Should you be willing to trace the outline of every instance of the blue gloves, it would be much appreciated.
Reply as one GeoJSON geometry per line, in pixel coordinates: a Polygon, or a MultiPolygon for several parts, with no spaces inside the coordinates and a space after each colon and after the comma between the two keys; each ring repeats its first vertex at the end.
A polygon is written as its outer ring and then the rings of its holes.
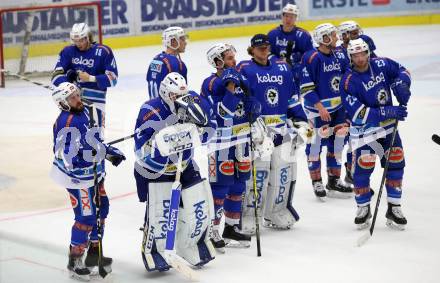
{"type": "Polygon", "coordinates": [[[394,84],[393,84],[391,88],[399,103],[399,104],[403,105],[407,105],[408,102],[411,94],[409,85],[405,82],[399,79],[398,78],[394,84]]]}
{"type": "Polygon", "coordinates": [[[254,121],[251,121],[252,123],[261,115],[262,107],[261,103],[254,97],[252,96],[248,96],[250,97],[246,97],[243,101],[244,106],[244,110],[246,114],[247,115],[251,114],[252,120],[254,121]]]}
{"type": "Polygon", "coordinates": [[[408,114],[407,109],[405,106],[383,106],[385,107],[380,107],[379,111],[380,117],[382,121],[389,119],[396,119],[400,121],[404,121],[408,114]]]}
{"type": "Polygon", "coordinates": [[[118,149],[112,146],[104,144],[104,145],[106,149],[106,154],[105,158],[113,164],[111,165],[118,166],[122,161],[126,160],[126,158],[124,154],[118,149]]]}
{"type": "Polygon", "coordinates": [[[233,82],[235,85],[237,87],[241,85],[241,74],[234,68],[228,68],[223,71],[222,76],[221,78],[224,86],[228,86],[226,85],[230,82],[233,82]]]}

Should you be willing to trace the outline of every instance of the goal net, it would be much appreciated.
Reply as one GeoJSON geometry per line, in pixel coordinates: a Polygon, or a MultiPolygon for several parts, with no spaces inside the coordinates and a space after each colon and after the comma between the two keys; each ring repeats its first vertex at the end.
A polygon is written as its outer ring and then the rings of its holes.
{"type": "Polygon", "coordinates": [[[102,33],[101,28],[102,20],[100,2],[84,2],[75,4],[65,4],[45,6],[35,6],[0,9],[0,67],[3,71],[0,76],[0,86],[5,87],[5,81],[14,77],[6,74],[16,74],[28,76],[42,76],[49,75],[55,66],[59,53],[64,46],[71,44],[70,39],[70,31],[74,23],[86,22],[93,33],[95,41],[102,43],[102,33]]]}

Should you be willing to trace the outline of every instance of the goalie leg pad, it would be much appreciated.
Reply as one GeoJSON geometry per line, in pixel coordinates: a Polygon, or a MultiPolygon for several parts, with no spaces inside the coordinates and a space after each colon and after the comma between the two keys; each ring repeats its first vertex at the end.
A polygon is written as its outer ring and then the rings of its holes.
{"type": "Polygon", "coordinates": [[[151,183],[148,184],[148,220],[144,229],[144,232],[143,255],[145,266],[148,271],[167,271],[170,267],[166,262],[164,253],[166,240],[167,225],[169,214],[170,201],[172,182],[151,183]]]}
{"type": "Polygon", "coordinates": [[[264,215],[265,222],[269,227],[281,229],[289,229],[297,220],[298,216],[296,212],[293,208],[291,202],[293,195],[293,191],[295,187],[297,163],[295,162],[287,162],[282,157],[284,151],[282,147],[290,147],[290,143],[284,143],[274,149],[271,161],[271,168],[265,208],[264,215]]]}
{"type": "MultiPolygon", "coordinates": [[[[242,233],[247,234],[255,234],[255,222],[254,201],[253,176],[246,182],[246,187],[244,199],[242,205],[242,213],[240,222],[240,226],[242,233]]],[[[257,202],[259,222],[261,225],[261,211],[263,211],[266,196],[267,188],[269,182],[270,162],[268,158],[262,159],[255,159],[254,164],[256,168],[256,176],[257,202]]]]}
{"type": "Polygon", "coordinates": [[[215,250],[209,238],[211,233],[212,223],[214,219],[214,207],[211,189],[208,182],[204,179],[202,179],[182,190],[182,199],[183,206],[179,212],[179,222],[177,227],[176,244],[176,248],[177,254],[194,266],[200,266],[205,264],[215,258],[215,250]]]}

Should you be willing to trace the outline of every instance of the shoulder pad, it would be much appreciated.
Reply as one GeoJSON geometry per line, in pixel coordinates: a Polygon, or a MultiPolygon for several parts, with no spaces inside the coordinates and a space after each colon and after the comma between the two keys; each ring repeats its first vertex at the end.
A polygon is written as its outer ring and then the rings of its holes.
{"type": "MultiPolygon", "coordinates": [[[[318,51],[314,50],[313,50],[307,60],[308,65],[309,64],[313,63],[312,62],[317,56],[319,54],[318,51]]],[[[306,53],[307,55],[309,54],[307,53],[306,53]]]]}
{"type": "Polygon", "coordinates": [[[107,46],[100,44],[99,45],[98,43],[97,48],[100,48],[106,51],[108,53],[106,54],[111,54],[111,49],[107,46]]]}
{"type": "Polygon", "coordinates": [[[344,90],[347,91],[348,91],[348,88],[351,80],[353,76],[352,72],[350,70],[349,72],[345,78],[344,83],[344,90]]]}
{"type": "Polygon", "coordinates": [[[239,73],[244,67],[245,67],[249,65],[250,65],[250,60],[244,60],[246,61],[241,61],[237,66],[236,68],[239,73]]]}

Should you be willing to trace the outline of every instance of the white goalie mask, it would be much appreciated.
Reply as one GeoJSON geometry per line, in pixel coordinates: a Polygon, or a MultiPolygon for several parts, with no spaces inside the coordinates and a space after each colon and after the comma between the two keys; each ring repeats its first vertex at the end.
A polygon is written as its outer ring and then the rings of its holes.
{"type": "Polygon", "coordinates": [[[72,42],[83,38],[87,38],[88,36],[91,32],[89,26],[85,23],[75,23],[72,27],[72,29],[70,33],[70,38],[72,42]]]}
{"type": "Polygon", "coordinates": [[[333,32],[337,32],[337,29],[333,24],[329,23],[325,23],[317,26],[313,32],[313,38],[314,40],[318,45],[321,44],[328,46],[332,43],[332,39],[329,43],[324,42],[324,37],[327,36],[331,39],[331,33],[332,34],[333,32]]]}
{"type": "Polygon", "coordinates": [[[166,48],[170,48],[174,50],[177,50],[180,46],[179,38],[184,37],[186,40],[188,37],[182,27],[173,26],[168,28],[164,30],[162,34],[162,38],[163,46],[166,48]],[[172,46],[172,41],[174,38],[177,42],[177,46],[175,47],[172,46]]]}
{"type": "Polygon", "coordinates": [[[287,14],[293,14],[297,16],[299,16],[299,9],[297,5],[292,4],[288,3],[282,9],[282,14],[286,13],[287,14]]]}
{"type": "Polygon", "coordinates": [[[167,75],[161,83],[159,90],[159,94],[161,98],[169,107],[172,112],[176,114],[175,105],[175,100],[184,95],[188,94],[188,89],[186,81],[184,77],[178,73],[172,72],[167,75]]]}
{"type": "Polygon", "coordinates": [[[210,48],[207,52],[207,59],[210,65],[215,68],[223,68],[224,66],[224,58],[223,53],[227,51],[232,51],[235,55],[236,51],[236,50],[232,45],[223,43],[219,43],[210,48]],[[221,66],[217,66],[216,61],[218,60],[222,63],[221,66]]]}
{"type": "Polygon", "coordinates": [[[352,54],[354,54],[362,52],[367,52],[368,58],[370,57],[370,52],[368,44],[362,39],[361,38],[357,38],[359,39],[351,40],[349,43],[347,48],[347,52],[349,56],[350,62],[352,62],[352,54]]]}
{"type": "Polygon", "coordinates": [[[62,83],[54,90],[52,94],[52,98],[54,102],[58,107],[60,109],[66,111],[70,111],[71,108],[67,100],[71,95],[76,93],[80,96],[80,91],[78,87],[77,86],[73,84],[68,82],[63,82],[65,83],[62,83]]]}

